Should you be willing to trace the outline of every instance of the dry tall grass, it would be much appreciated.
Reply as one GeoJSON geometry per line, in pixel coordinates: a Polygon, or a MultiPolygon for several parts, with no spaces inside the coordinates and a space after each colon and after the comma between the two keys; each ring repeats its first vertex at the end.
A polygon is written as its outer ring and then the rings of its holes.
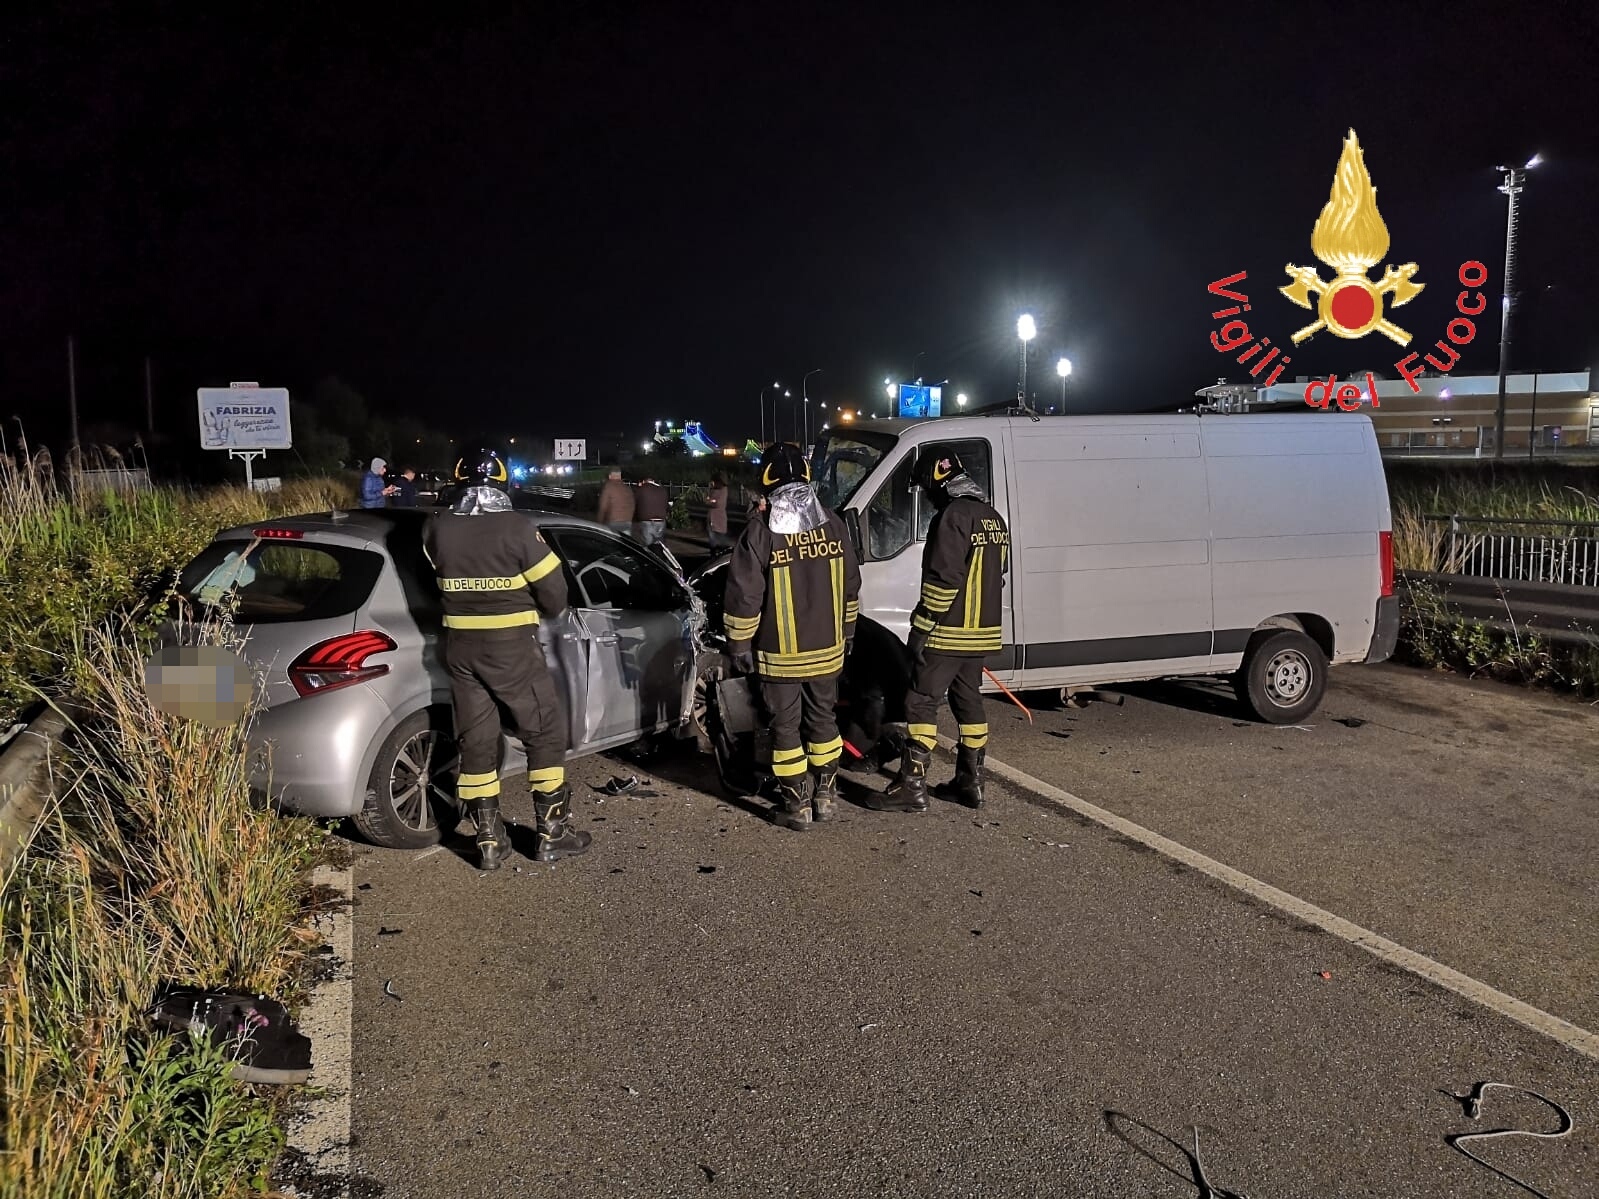
{"type": "MultiPolygon", "coordinates": [[[[96,628],[80,644],[88,713],[70,760],[72,782],[22,866],[0,893],[5,948],[0,1003],[5,1023],[4,1091],[0,1093],[0,1196],[18,1199],[97,1199],[136,1195],[178,1199],[247,1194],[259,1188],[282,1143],[270,1103],[226,1079],[226,1058],[208,1048],[182,1049],[151,1035],[143,1015],[159,983],[168,980],[274,991],[283,985],[308,939],[301,922],[305,871],[318,838],[313,824],[258,811],[250,804],[248,726],[212,728],[156,711],[143,686],[143,656],[123,625],[96,628]]],[[[229,628],[219,623],[197,631],[201,643],[228,644],[229,628]]]]}
{"type": "Polygon", "coordinates": [[[46,450],[31,457],[0,459],[0,575],[7,583],[0,591],[0,728],[40,690],[62,692],[80,684],[72,639],[116,613],[132,614],[148,632],[149,618],[180,570],[221,528],[289,513],[316,511],[352,503],[350,487],[331,480],[295,481],[276,493],[259,493],[232,486],[196,492],[178,488],[73,496],[58,485],[46,450]]]}

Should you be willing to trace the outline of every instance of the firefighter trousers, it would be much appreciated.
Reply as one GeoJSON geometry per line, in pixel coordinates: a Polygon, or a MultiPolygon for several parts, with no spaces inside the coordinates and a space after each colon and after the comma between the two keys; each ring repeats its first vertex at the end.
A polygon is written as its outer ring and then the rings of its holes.
{"type": "Polygon", "coordinates": [[[906,702],[907,732],[910,738],[929,749],[936,747],[938,709],[947,694],[953,715],[957,721],[960,745],[973,750],[985,748],[988,735],[986,713],[980,690],[984,658],[977,656],[958,656],[927,649],[920,668],[915,670],[906,702]]]}
{"type": "Polygon", "coordinates": [[[797,781],[814,768],[819,770],[838,762],[842,752],[842,740],[837,727],[835,709],[838,693],[838,674],[827,677],[801,680],[761,680],[762,698],[770,716],[773,743],[771,769],[779,783],[797,781]]]}
{"type": "Polygon", "coordinates": [[[489,633],[446,629],[442,653],[450,678],[460,762],[456,797],[463,802],[490,798],[500,795],[499,765],[502,728],[508,725],[524,746],[528,764],[528,786],[532,792],[546,794],[559,790],[565,783],[564,759],[568,739],[564,707],[534,628],[522,628],[509,635],[499,629],[489,633]]]}

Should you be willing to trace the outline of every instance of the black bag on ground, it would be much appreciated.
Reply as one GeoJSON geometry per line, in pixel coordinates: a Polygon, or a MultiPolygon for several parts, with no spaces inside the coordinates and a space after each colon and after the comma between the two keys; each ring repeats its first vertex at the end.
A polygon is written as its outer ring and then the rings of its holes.
{"type": "Polygon", "coordinates": [[[234,990],[168,984],[160,989],[148,1014],[156,1029],[183,1037],[200,1036],[221,1047],[237,1060],[229,1074],[239,1081],[269,1084],[293,1084],[308,1081],[311,1065],[311,1041],[296,1029],[282,1004],[268,997],[234,990]]]}

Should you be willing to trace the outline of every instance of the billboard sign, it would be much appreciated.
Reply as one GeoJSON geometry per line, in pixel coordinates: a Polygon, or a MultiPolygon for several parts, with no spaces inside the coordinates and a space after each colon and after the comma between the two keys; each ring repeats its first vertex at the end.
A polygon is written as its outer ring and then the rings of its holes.
{"type": "Polygon", "coordinates": [[[942,387],[902,384],[898,385],[898,416],[903,419],[938,418],[941,414],[942,387]]]}
{"type": "Polygon", "coordinates": [[[199,388],[198,393],[201,447],[208,450],[284,450],[292,448],[289,395],[286,388],[235,387],[225,388],[199,388]]]}

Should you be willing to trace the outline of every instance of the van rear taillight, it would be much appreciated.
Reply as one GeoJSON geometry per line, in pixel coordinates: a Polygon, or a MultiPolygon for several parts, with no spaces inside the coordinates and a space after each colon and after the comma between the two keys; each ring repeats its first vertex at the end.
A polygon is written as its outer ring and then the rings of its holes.
{"type": "Polygon", "coordinates": [[[264,540],[294,540],[303,539],[304,533],[299,530],[265,527],[253,529],[253,535],[264,540]]]}
{"type": "Polygon", "coordinates": [[[1392,531],[1380,531],[1379,536],[1379,549],[1381,580],[1381,596],[1389,597],[1394,595],[1394,567],[1392,537],[1392,531]]]}
{"type": "Polygon", "coordinates": [[[288,669],[288,677],[300,696],[305,697],[379,677],[389,672],[388,664],[366,665],[369,656],[394,650],[397,644],[385,634],[373,631],[360,631],[327,640],[305,651],[288,669]]]}

